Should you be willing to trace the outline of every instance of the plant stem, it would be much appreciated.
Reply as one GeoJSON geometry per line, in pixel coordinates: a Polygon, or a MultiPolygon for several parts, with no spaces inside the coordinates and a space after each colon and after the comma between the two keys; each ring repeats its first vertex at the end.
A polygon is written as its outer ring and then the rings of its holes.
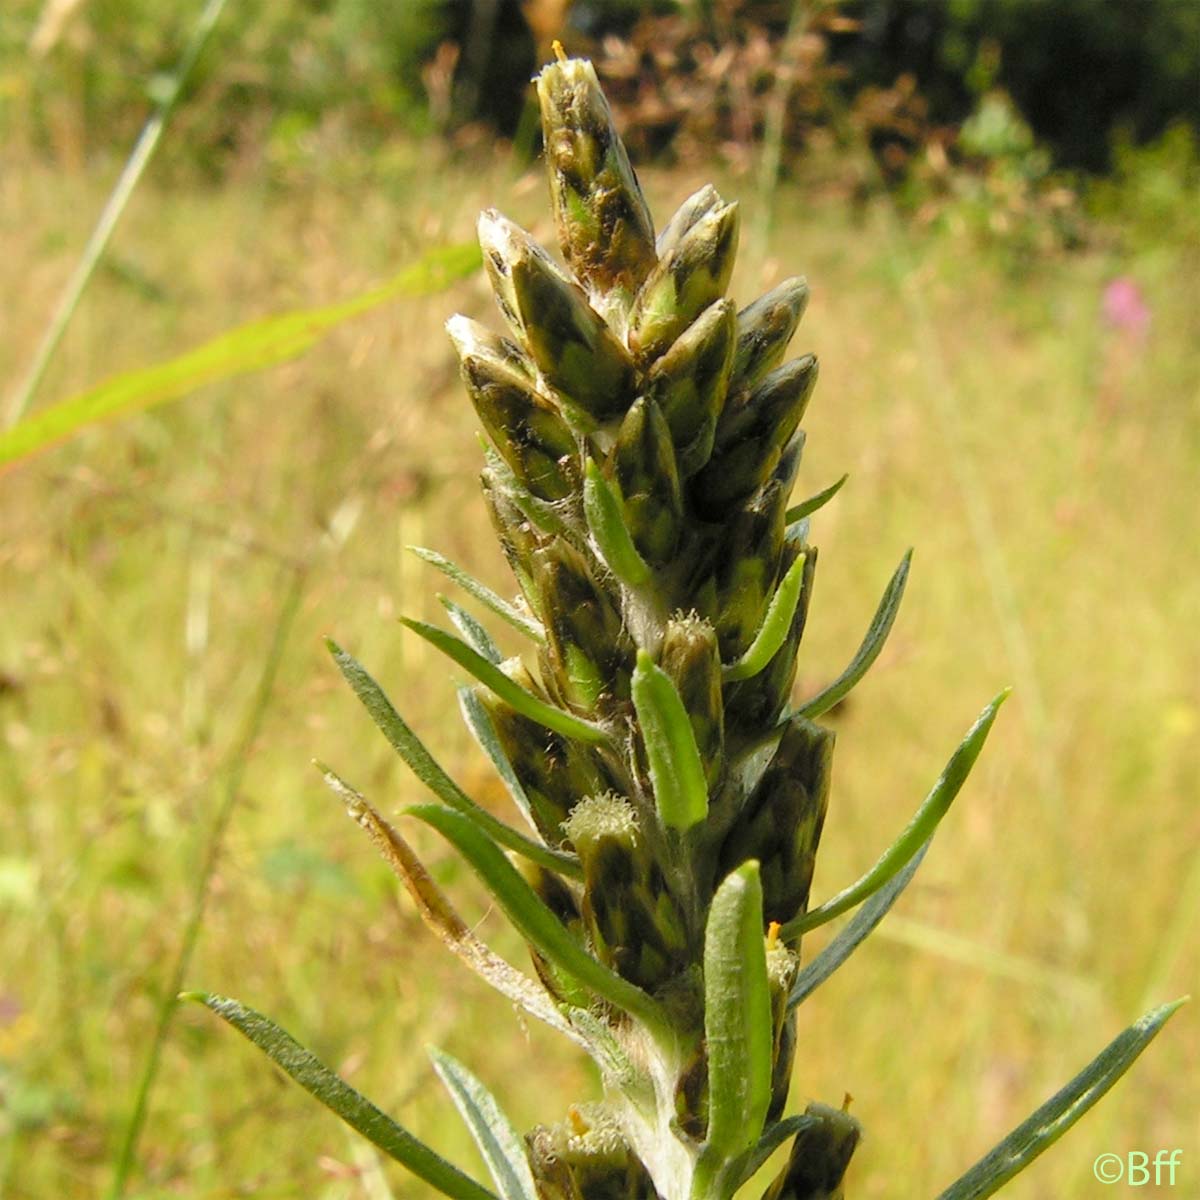
{"type": "Polygon", "coordinates": [[[223,849],[224,837],[240,794],[245,770],[268,707],[290,630],[296,617],[305,582],[304,572],[293,570],[274,625],[273,635],[241,737],[232,755],[222,795],[205,846],[203,861],[196,880],[193,899],[171,974],[159,1000],[156,1023],[134,1101],[119,1150],[106,1200],[118,1200],[124,1193],[147,1112],[149,1096],[159,1065],[162,1050],[206,912],[211,882],[223,849]]]}

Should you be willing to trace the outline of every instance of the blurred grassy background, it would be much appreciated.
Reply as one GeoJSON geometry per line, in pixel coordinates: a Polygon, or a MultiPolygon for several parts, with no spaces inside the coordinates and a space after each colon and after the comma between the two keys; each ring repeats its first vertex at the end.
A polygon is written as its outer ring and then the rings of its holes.
{"type": "MultiPolygon", "coordinates": [[[[858,1197],[927,1196],[951,1180],[1142,1010],[1196,986],[1200,867],[1197,779],[1200,577],[1194,568],[1200,447],[1200,244],[1194,145],[1179,135],[1080,189],[1081,243],[984,237],[1004,199],[973,190],[917,223],[889,192],[847,192],[845,147],[799,159],[775,196],[771,236],[745,253],[732,291],[743,301],[796,269],[808,273],[814,298],[796,345],[823,358],[800,488],[808,495],[848,470],[851,484],[813,523],[822,565],[798,686],[809,692],[842,668],[904,548],[916,545],[913,579],[885,656],[835,717],[840,739],[834,798],[813,895],[821,899],[866,868],[909,815],[983,701],[1008,682],[1018,687],[968,788],[895,916],[802,1013],[794,1098],[853,1099],[869,1134],[849,1180],[858,1197]],[[1104,315],[1113,280],[1132,281],[1150,324],[1104,315]]],[[[0,527],[0,1194],[18,1199],[102,1195],[112,1169],[217,814],[289,586],[301,588],[282,666],[249,755],[188,980],[268,1011],[413,1130],[462,1163],[477,1161],[422,1052],[435,1041],[477,1070],[522,1127],[553,1119],[598,1085],[572,1050],[519,1020],[441,950],[307,762],[326,759],[390,812],[420,794],[336,675],[319,639],[331,633],[366,663],[468,791],[501,806],[502,794],[458,723],[447,666],[395,624],[399,612],[437,620],[439,579],[403,549],[430,544],[509,593],[474,484],[480,454],[441,324],[455,310],[492,320],[482,280],[474,277],[441,296],[398,302],[345,326],[301,360],[79,438],[3,475],[0,527]]],[[[470,239],[477,209],[491,203],[551,241],[540,169],[516,170],[504,145],[392,135],[367,150],[327,132],[284,171],[250,166],[209,177],[173,159],[141,187],[43,385],[42,403],[180,351],[252,317],[354,295],[439,243],[470,239]]],[[[424,1189],[366,1157],[356,1138],[203,1012],[179,1011],[168,1035],[128,1196],[420,1196],[424,1189]]],[[[17,380],[116,172],[104,154],[73,166],[22,139],[8,144],[0,200],[0,279],[9,301],[0,339],[0,380],[17,380]]],[[[1119,1090],[1005,1195],[1053,1200],[1094,1195],[1091,1162],[1100,1152],[1183,1147],[1185,1187],[1197,1184],[1200,1024],[1186,1008],[1119,1090]]],[[[683,161],[643,171],[659,219],[709,175],[755,219],[755,179],[683,161]]],[[[520,963],[523,949],[442,846],[417,828],[406,830],[499,950],[520,963]]]]}

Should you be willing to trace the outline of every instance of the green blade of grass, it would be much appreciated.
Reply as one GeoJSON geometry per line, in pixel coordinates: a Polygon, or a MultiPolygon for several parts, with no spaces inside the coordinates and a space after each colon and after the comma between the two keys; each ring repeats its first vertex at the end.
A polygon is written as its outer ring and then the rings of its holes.
{"type": "Polygon", "coordinates": [[[838,678],[817,694],[794,710],[791,715],[799,715],[814,720],[840,702],[862,678],[878,656],[894,623],[904,591],[911,563],[912,551],[908,550],[886,588],[861,645],[850,663],[838,678]]]}
{"type": "Polygon", "coordinates": [[[402,617],[401,622],[436,647],[524,716],[562,735],[590,743],[606,742],[610,736],[602,726],[578,717],[540,699],[516,683],[498,667],[479,654],[464,642],[443,630],[418,620],[402,617]]]}
{"type": "Polygon", "coordinates": [[[183,993],[180,998],[202,1003],[250,1040],[297,1083],[394,1160],[452,1200],[499,1200],[496,1196],[432,1150],[360,1094],[269,1018],[233,999],[200,992],[183,993]]]}
{"type": "Polygon", "coordinates": [[[429,294],[472,272],[479,266],[479,250],[473,243],[434,249],[391,280],[349,300],[330,305],[255,320],[230,331],[182,355],[150,367],[124,373],[50,407],[0,433],[0,467],[16,462],[48,447],[97,422],[118,418],[179,398],[202,386],[282,363],[301,355],[336,326],[399,296],[429,294]]]}
{"type": "Polygon", "coordinates": [[[539,1200],[523,1140],[494,1097],[473,1073],[447,1053],[430,1046],[428,1051],[435,1070],[448,1091],[485,1161],[502,1200],[539,1200]]]}
{"type": "Polygon", "coordinates": [[[1132,1065],[1178,1008],[1186,1002],[1185,998],[1152,1010],[1120,1034],[1081,1072],[1028,1118],[964,1175],[939,1195],[937,1200],[983,1200],[997,1191],[1066,1133],[1119,1079],[1132,1065]]]}
{"type": "Polygon", "coordinates": [[[399,714],[378,684],[354,657],[328,639],[327,644],[341,672],[384,736],[421,782],[446,804],[466,816],[491,838],[549,869],[577,879],[582,879],[582,870],[576,858],[535,842],[502,822],[473,801],[453,780],[437,762],[399,714]]]}
{"type": "Polygon", "coordinates": [[[462,854],[519,932],[550,961],[600,997],[641,1020],[652,1030],[661,1032],[670,1028],[658,1003],[639,987],[631,983],[594,958],[577,942],[496,845],[465,817],[442,806],[423,805],[409,809],[410,813],[435,828],[462,854]]]}
{"type": "Polygon", "coordinates": [[[815,909],[792,920],[783,927],[780,935],[789,940],[838,916],[859,904],[881,889],[901,871],[929,840],[962,787],[981,751],[1000,707],[1010,693],[1007,689],[994,698],[972,725],[911,821],[876,863],[862,878],[815,909]]]}

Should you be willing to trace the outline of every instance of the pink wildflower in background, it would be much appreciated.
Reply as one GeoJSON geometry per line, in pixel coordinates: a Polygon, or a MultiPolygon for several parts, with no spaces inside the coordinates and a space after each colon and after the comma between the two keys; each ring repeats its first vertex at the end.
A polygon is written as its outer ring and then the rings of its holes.
{"type": "Polygon", "coordinates": [[[1111,281],[1103,290],[1102,309],[1105,321],[1113,328],[1139,342],[1145,339],[1151,319],[1150,309],[1137,282],[1129,276],[1119,276],[1111,281]]]}

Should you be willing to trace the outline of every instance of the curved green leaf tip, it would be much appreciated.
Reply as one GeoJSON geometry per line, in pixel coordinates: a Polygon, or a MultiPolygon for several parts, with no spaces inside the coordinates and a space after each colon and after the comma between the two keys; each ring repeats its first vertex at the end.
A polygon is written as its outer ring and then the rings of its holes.
{"type": "Polygon", "coordinates": [[[850,478],[847,472],[834,483],[799,504],[788,509],[785,516],[785,523],[790,525],[809,516],[827,504],[841,489],[850,478]]]}
{"type": "Polygon", "coordinates": [[[452,1200],[499,1200],[496,1196],[444,1159],[365,1098],[269,1018],[231,998],[193,991],[181,993],[180,998],[203,1004],[250,1040],[289,1076],[390,1157],[452,1200]]]}
{"type": "Polygon", "coordinates": [[[429,642],[472,675],[523,715],[553,731],[580,741],[591,743],[606,742],[609,736],[604,728],[544,701],[522,688],[499,668],[460,639],[433,625],[412,618],[400,617],[401,623],[429,642]]]}
{"type": "Polygon", "coordinates": [[[936,1200],[981,1200],[994,1194],[1069,1130],[1128,1070],[1178,1008],[1190,998],[1185,997],[1147,1013],[1115,1038],[1076,1076],[1030,1116],[972,1168],[938,1196],[936,1200]]]}
{"type": "Polygon", "coordinates": [[[802,591],[806,554],[800,553],[777,587],[756,637],[739,660],[723,668],[723,678],[726,683],[750,679],[766,668],[787,639],[802,591]]]}
{"type": "Polygon", "coordinates": [[[889,883],[918,853],[928,841],[961,789],[981,751],[1001,706],[1011,693],[1011,688],[1006,688],[997,695],[976,719],[910,823],[870,870],[855,883],[818,907],[796,918],[783,927],[781,936],[789,940],[838,916],[859,904],[889,883]]]}
{"type": "Polygon", "coordinates": [[[792,715],[799,715],[814,720],[838,704],[864,676],[881,652],[897,616],[911,566],[913,551],[911,547],[905,554],[886,587],[861,644],[845,670],[830,684],[794,710],[792,715]]]}

